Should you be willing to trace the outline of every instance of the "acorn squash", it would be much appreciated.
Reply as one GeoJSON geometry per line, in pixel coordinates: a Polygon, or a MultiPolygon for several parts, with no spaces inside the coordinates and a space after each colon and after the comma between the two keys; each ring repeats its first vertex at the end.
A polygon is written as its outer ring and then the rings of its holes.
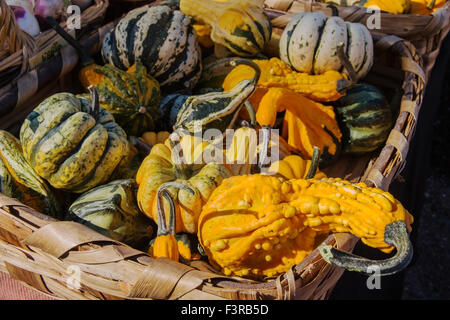
{"type": "Polygon", "coordinates": [[[57,93],[44,100],[25,118],[20,130],[20,139],[26,160],[42,178],[46,179],[53,187],[76,193],[82,193],[94,187],[108,182],[117,165],[127,156],[130,149],[126,133],[115,121],[111,113],[99,106],[95,88],[91,88],[93,96],[90,103],[87,99],[68,93],[57,93]]]}
{"type": "Polygon", "coordinates": [[[302,12],[293,17],[285,28],[280,38],[279,47],[280,59],[298,71],[313,74],[321,74],[327,71],[334,70],[346,73],[350,72],[344,65],[342,59],[338,53],[338,45],[342,44],[346,56],[350,62],[356,74],[357,79],[363,78],[369,71],[373,64],[373,42],[372,37],[367,27],[362,24],[347,22],[336,16],[328,17],[324,14],[320,12],[302,12]]]}

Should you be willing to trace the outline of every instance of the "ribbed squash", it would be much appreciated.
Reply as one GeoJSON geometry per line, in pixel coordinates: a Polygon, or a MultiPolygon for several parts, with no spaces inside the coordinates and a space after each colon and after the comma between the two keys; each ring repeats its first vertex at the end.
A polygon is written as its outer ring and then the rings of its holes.
{"type": "Polygon", "coordinates": [[[131,10],[118,23],[113,30],[106,35],[102,44],[102,54],[104,62],[125,70],[132,66],[137,60],[141,60],[150,75],[156,78],[163,90],[169,92],[173,90],[192,89],[199,79],[201,72],[201,50],[191,23],[191,19],[180,11],[171,9],[168,5],[151,6],[144,6],[131,10]]]}
{"type": "Polygon", "coordinates": [[[175,93],[174,94],[170,94],[163,97],[158,108],[160,112],[161,118],[158,124],[158,131],[172,131],[174,126],[176,122],[177,116],[181,108],[186,101],[189,95],[185,94],[175,93]]]}
{"type": "Polygon", "coordinates": [[[161,131],[159,132],[145,132],[141,137],[141,138],[145,143],[151,147],[159,143],[163,143],[169,138],[170,134],[168,131],[161,131]]]}
{"type": "Polygon", "coordinates": [[[357,79],[363,78],[369,71],[373,64],[373,42],[372,37],[368,29],[363,24],[347,22],[336,16],[328,17],[324,14],[320,12],[303,12],[294,16],[284,29],[279,42],[280,59],[298,71],[313,74],[322,74],[330,70],[338,71],[349,74],[350,71],[345,68],[342,59],[338,53],[338,46],[343,44],[343,51],[350,62],[356,74],[357,79]]]}
{"type": "Polygon", "coordinates": [[[144,215],[139,210],[136,197],[138,187],[136,183],[133,179],[123,179],[121,180],[116,180],[94,188],[84,193],[73,202],[69,208],[66,220],[72,220],[83,224],[111,238],[125,243],[134,247],[141,247],[149,241],[152,234],[152,230],[150,220],[144,215]]]}
{"type": "MultiPolygon", "coordinates": [[[[205,163],[204,156],[212,146],[198,137],[184,134],[178,144],[171,146],[168,139],[165,144],[157,144],[153,146],[150,153],[141,164],[136,179],[139,186],[137,198],[140,209],[158,224],[157,196],[158,189],[168,190],[175,204],[176,220],[175,232],[195,233],[197,229],[197,222],[203,205],[213,190],[220,184],[223,179],[231,175],[230,171],[224,166],[214,162],[205,163]]],[[[170,207],[168,201],[163,200],[162,205],[167,221],[169,221],[170,207]]],[[[218,150],[219,154],[224,151],[218,150]]]]}
{"type": "Polygon", "coordinates": [[[214,43],[224,46],[235,55],[245,57],[254,56],[263,50],[265,45],[270,39],[272,31],[270,20],[264,13],[263,6],[264,0],[237,0],[223,1],[201,0],[180,0],[180,10],[187,15],[191,16],[197,21],[211,27],[211,32],[210,37],[214,43]]]}
{"type": "Polygon", "coordinates": [[[348,91],[346,96],[341,98],[334,104],[340,128],[343,134],[343,153],[361,154],[373,151],[384,145],[393,125],[393,118],[391,108],[389,103],[380,90],[371,85],[362,83],[356,85],[348,91]]]}
{"type": "MultiPolygon", "coordinates": [[[[311,99],[317,101],[334,101],[345,95],[345,89],[350,86],[350,82],[347,80],[346,76],[336,71],[328,71],[320,75],[311,75],[294,71],[288,65],[278,58],[274,57],[269,60],[253,60],[258,66],[261,72],[257,85],[257,89],[249,100],[255,109],[258,110],[259,101],[269,88],[274,87],[278,87],[290,89],[311,99]]],[[[223,91],[228,91],[235,87],[241,80],[251,78],[254,74],[254,70],[248,66],[244,65],[240,65],[235,68],[227,75],[222,84],[223,91]]]]}
{"type": "Polygon", "coordinates": [[[38,211],[56,218],[62,217],[61,208],[53,192],[47,184],[35,171],[27,162],[22,153],[22,148],[18,139],[11,134],[3,130],[0,130],[0,192],[9,197],[17,199],[26,205],[38,211]]]}
{"type": "Polygon", "coordinates": [[[370,273],[376,266],[382,275],[400,271],[409,263],[412,256],[412,249],[407,233],[413,219],[404,207],[388,193],[376,188],[370,188],[362,183],[355,184],[339,179],[298,179],[288,180],[268,175],[233,176],[224,180],[220,186],[216,188],[203,208],[199,221],[198,238],[211,263],[216,266],[225,274],[260,279],[266,277],[276,277],[304,259],[313,250],[316,235],[331,232],[350,232],[359,237],[366,244],[388,253],[397,248],[396,255],[385,260],[374,261],[350,255],[324,245],[319,246],[319,251],[327,262],[355,271],[370,273]]]}
{"type": "Polygon", "coordinates": [[[46,99],[27,116],[22,125],[20,132],[20,139],[25,157],[28,162],[40,176],[48,181],[53,187],[77,193],[82,193],[94,187],[108,182],[117,165],[127,156],[130,149],[126,133],[115,121],[111,113],[99,107],[94,88],[92,104],[87,100],[69,93],[57,93],[46,99]]]}
{"type": "Polygon", "coordinates": [[[321,161],[324,165],[335,160],[339,154],[342,134],[339,128],[333,108],[321,104],[308,99],[290,90],[282,88],[270,88],[263,97],[259,105],[256,115],[257,122],[264,128],[273,127],[276,121],[277,113],[285,111],[282,135],[287,141],[289,145],[299,151],[305,159],[311,159],[315,145],[321,150],[321,161]]]}
{"type": "MultiPolygon", "coordinates": [[[[158,83],[154,78],[147,74],[145,66],[138,60],[134,65],[129,68],[126,72],[110,65],[100,66],[95,66],[92,71],[104,75],[99,82],[95,84],[99,97],[100,106],[111,113],[116,121],[125,131],[129,135],[138,136],[147,131],[154,130],[159,119],[160,88],[158,83]]],[[[84,88],[88,91],[88,86],[84,88]]]]}
{"type": "Polygon", "coordinates": [[[312,178],[319,179],[326,178],[326,175],[322,172],[318,170],[319,161],[320,155],[320,150],[316,147],[315,152],[311,160],[304,160],[301,156],[297,155],[291,155],[287,156],[282,159],[275,162],[271,164],[268,170],[268,174],[273,174],[278,175],[286,179],[307,179],[312,178]]]}

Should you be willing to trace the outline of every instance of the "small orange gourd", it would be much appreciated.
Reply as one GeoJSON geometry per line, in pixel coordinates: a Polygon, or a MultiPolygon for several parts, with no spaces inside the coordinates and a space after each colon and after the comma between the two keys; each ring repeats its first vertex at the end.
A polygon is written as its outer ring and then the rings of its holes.
{"type": "Polygon", "coordinates": [[[326,178],[326,175],[322,172],[318,170],[319,161],[320,157],[320,150],[317,146],[314,149],[313,155],[311,160],[304,160],[301,156],[293,154],[285,157],[281,160],[272,163],[268,170],[268,174],[275,174],[280,176],[286,179],[307,179],[312,178],[319,179],[326,178]]]}
{"type": "Polygon", "coordinates": [[[158,191],[157,197],[158,217],[159,224],[158,225],[157,235],[155,239],[151,248],[151,253],[153,257],[158,258],[164,257],[178,262],[179,258],[178,243],[175,237],[175,209],[169,193],[165,189],[158,191]],[[162,196],[167,199],[170,205],[169,218],[170,216],[169,225],[167,225],[165,216],[161,203],[161,198],[162,196]]]}

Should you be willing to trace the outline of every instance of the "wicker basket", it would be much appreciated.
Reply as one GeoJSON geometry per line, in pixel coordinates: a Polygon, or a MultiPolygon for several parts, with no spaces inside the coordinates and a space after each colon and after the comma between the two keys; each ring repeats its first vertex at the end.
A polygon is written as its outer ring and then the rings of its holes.
{"type": "MultiPolygon", "coordinates": [[[[411,42],[421,56],[423,61],[423,69],[428,80],[437,57],[439,53],[442,42],[450,30],[450,0],[444,6],[431,15],[427,16],[422,15],[402,14],[397,15],[385,12],[380,12],[380,29],[369,30],[374,34],[383,36],[390,35],[395,35],[411,42]]],[[[322,12],[330,16],[333,14],[333,9],[328,6],[324,1],[304,0],[265,0],[266,12],[272,17],[276,16],[280,13],[285,13],[294,14],[307,11],[322,12]]],[[[367,8],[356,6],[347,7],[339,6],[333,6],[338,9],[338,14],[342,19],[352,22],[358,22],[366,25],[367,20],[373,15],[373,12],[367,11],[367,8]]],[[[277,20],[273,23],[277,26],[277,20]]]]}
{"type": "MultiPolygon", "coordinates": [[[[36,211],[13,199],[0,195],[0,269],[28,286],[53,297],[64,299],[250,299],[327,299],[344,270],[326,263],[316,249],[300,263],[278,278],[265,282],[258,282],[219,274],[205,261],[195,261],[190,266],[162,258],[153,259],[145,253],[108,238],[78,223],[65,221],[57,221],[36,211]],[[80,275],[79,287],[71,280],[74,270],[78,270],[80,275]]],[[[336,165],[328,169],[327,173],[356,182],[363,181],[387,190],[391,182],[399,173],[405,161],[409,143],[412,138],[422,100],[425,82],[420,57],[411,43],[393,36],[375,39],[376,61],[367,81],[377,85],[390,97],[396,97],[401,101],[395,125],[383,149],[367,156],[355,158],[347,157],[340,159],[336,165]]],[[[348,252],[352,251],[358,239],[346,233],[338,233],[319,240],[348,252]]],[[[57,90],[77,90],[71,81],[66,82],[56,73],[59,79],[43,90],[40,98],[27,104],[32,108],[44,98],[57,90]]],[[[82,41],[83,45],[91,44],[96,49],[105,31],[112,27],[112,22],[82,41]]],[[[4,126],[3,117],[0,121],[0,128],[15,132],[26,113],[19,114],[12,111],[10,125],[4,126]]],[[[63,51],[66,56],[62,60],[76,59],[74,51],[63,51]]],[[[280,32],[281,28],[273,31],[280,32]]]]}
{"type": "MultiPolygon", "coordinates": [[[[57,44],[61,41],[61,37],[52,29],[44,31],[35,37],[31,36],[19,29],[17,22],[12,11],[8,6],[5,1],[0,1],[0,8],[0,88],[12,81],[16,81],[20,76],[34,68],[54,50],[58,49],[57,44]]],[[[102,23],[109,4],[109,0],[94,0],[91,6],[85,9],[81,13],[81,29],[77,31],[79,34],[88,31],[91,26],[97,23],[102,23]]],[[[59,24],[67,31],[66,21],[63,21],[59,24]]]]}

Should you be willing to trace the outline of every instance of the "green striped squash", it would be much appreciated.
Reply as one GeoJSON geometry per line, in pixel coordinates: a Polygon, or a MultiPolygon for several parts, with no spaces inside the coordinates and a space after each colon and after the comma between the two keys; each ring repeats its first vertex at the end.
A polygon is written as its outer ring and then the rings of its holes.
{"type": "Polygon", "coordinates": [[[280,38],[279,47],[280,58],[286,63],[291,66],[297,71],[312,74],[321,74],[329,70],[335,70],[341,72],[348,73],[339,58],[337,51],[338,45],[342,43],[344,46],[344,51],[355,71],[358,79],[363,78],[370,70],[373,64],[373,41],[370,32],[363,24],[347,22],[336,16],[328,17],[324,14],[320,12],[303,12],[294,16],[290,21],[284,30],[280,38]]]}
{"type": "Polygon", "coordinates": [[[380,90],[369,84],[362,83],[354,86],[352,89],[348,90],[346,95],[338,100],[335,105],[335,109],[343,136],[343,152],[347,153],[358,154],[370,152],[376,150],[384,144],[388,136],[393,125],[393,118],[390,105],[380,90]]]}
{"type": "Polygon", "coordinates": [[[22,153],[22,149],[19,140],[11,134],[3,130],[0,130],[0,192],[9,197],[15,198],[24,204],[40,212],[56,218],[60,218],[60,205],[52,191],[48,185],[35,171],[27,162],[22,153]]]}
{"type": "MultiPolygon", "coordinates": [[[[158,82],[154,78],[147,74],[145,66],[138,60],[133,66],[126,71],[116,68],[110,65],[100,66],[95,66],[93,71],[103,75],[102,80],[98,83],[96,87],[99,97],[100,106],[108,111],[113,115],[115,120],[125,131],[128,135],[135,136],[140,136],[142,133],[155,130],[159,115],[158,106],[160,102],[160,87],[158,82]]],[[[89,99],[91,95],[87,94],[85,97],[89,99]]]]}
{"type": "Polygon", "coordinates": [[[102,54],[104,62],[125,70],[132,66],[136,60],[141,60],[147,69],[148,73],[158,80],[162,89],[167,92],[175,90],[190,89],[194,87],[200,76],[202,68],[201,59],[201,50],[191,23],[191,19],[178,10],[173,10],[168,6],[161,5],[151,7],[145,6],[132,10],[120,20],[114,29],[106,35],[102,44],[102,54]]]}
{"type": "Polygon", "coordinates": [[[150,219],[141,213],[138,207],[136,198],[138,186],[134,179],[120,179],[108,183],[104,185],[98,186],[84,193],[71,204],[66,219],[78,222],[83,224],[115,240],[123,242],[134,247],[147,244],[150,239],[152,231],[150,219]]]}
{"type": "Polygon", "coordinates": [[[20,139],[25,157],[28,162],[40,176],[48,181],[53,187],[76,193],[81,193],[98,185],[108,182],[112,173],[121,160],[128,155],[129,147],[126,132],[115,122],[111,113],[97,105],[93,107],[88,100],[69,93],[57,93],[47,98],[28,115],[21,126],[20,139]]]}

